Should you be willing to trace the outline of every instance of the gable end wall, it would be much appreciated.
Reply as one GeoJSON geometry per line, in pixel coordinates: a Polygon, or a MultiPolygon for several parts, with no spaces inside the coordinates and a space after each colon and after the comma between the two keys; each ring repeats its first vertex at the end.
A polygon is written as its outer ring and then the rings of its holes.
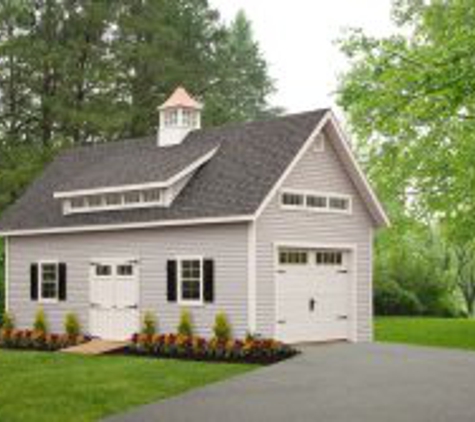
{"type": "Polygon", "coordinates": [[[301,210],[283,210],[280,206],[280,191],[271,199],[257,221],[257,270],[256,274],[257,286],[257,332],[267,336],[274,336],[276,316],[275,303],[274,264],[275,254],[274,243],[279,242],[326,244],[353,244],[357,246],[356,271],[357,318],[356,341],[369,341],[373,338],[372,321],[372,248],[373,222],[357,191],[330,142],[326,140],[324,152],[318,152],[311,146],[284,181],[282,188],[309,190],[325,192],[348,194],[352,196],[353,210],[351,215],[323,213],[301,210]]]}

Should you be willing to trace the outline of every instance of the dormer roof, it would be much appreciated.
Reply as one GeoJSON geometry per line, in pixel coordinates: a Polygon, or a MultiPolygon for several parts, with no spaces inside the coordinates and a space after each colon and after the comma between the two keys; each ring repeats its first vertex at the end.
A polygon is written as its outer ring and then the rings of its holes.
{"type": "Polygon", "coordinates": [[[162,110],[172,108],[180,108],[178,107],[187,108],[201,110],[204,106],[196,100],[188,93],[184,87],[180,86],[173,91],[173,94],[157,109],[162,110]]]}

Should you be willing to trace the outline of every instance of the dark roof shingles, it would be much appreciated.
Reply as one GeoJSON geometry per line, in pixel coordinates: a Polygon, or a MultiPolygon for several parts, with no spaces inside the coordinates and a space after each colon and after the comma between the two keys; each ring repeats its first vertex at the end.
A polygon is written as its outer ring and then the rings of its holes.
{"type": "Polygon", "coordinates": [[[231,125],[192,132],[181,145],[164,148],[156,147],[155,138],[149,138],[75,148],[60,155],[28,189],[24,195],[5,212],[0,222],[1,230],[14,230],[115,224],[177,219],[245,215],[254,213],[283,173],[327,110],[319,110],[312,112],[297,114],[266,121],[231,125]],[[165,180],[217,146],[218,150],[208,163],[200,168],[169,208],[154,208],[108,211],[63,216],[60,201],[53,198],[53,193],[59,191],[141,183],[165,180]]]}

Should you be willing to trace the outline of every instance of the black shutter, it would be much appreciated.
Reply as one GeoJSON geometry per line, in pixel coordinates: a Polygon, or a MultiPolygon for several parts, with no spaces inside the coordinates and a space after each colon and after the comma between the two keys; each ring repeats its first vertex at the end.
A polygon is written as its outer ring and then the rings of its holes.
{"type": "Polygon", "coordinates": [[[67,299],[67,267],[65,263],[59,263],[58,266],[58,297],[60,301],[66,301],[67,299]]]}
{"type": "Polygon", "coordinates": [[[177,302],[177,261],[173,260],[168,260],[167,263],[167,300],[170,302],[177,302]]]}
{"type": "Polygon", "coordinates": [[[214,301],[214,261],[210,259],[205,259],[203,263],[204,269],[203,267],[204,275],[204,301],[209,303],[214,301]]]}
{"type": "Polygon", "coordinates": [[[30,297],[32,301],[37,301],[38,299],[39,280],[38,275],[38,265],[37,263],[33,263],[30,267],[30,297]]]}

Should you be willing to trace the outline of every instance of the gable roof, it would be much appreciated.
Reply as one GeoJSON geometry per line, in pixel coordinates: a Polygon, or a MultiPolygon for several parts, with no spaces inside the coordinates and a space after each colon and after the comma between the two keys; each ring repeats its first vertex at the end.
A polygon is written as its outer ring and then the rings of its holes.
{"type": "MultiPolygon", "coordinates": [[[[0,221],[0,230],[6,234],[26,234],[34,232],[57,232],[99,230],[166,225],[181,225],[187,222],[240,221],[254,219],[264,204],[301,153],[325,123],[331,121],[332,114],[326,109],[286,116],[271,120],[231,125],[194,131],[189,134],[182,144],[164,148],[157,147],[155,137],[76,148],[60,154],[17,202],[6,211],[0,221]],[[214,154],[206,164],[197,169],[194,175],[169,208],[139,208],[127,210],[111,210],[104,212],[63,215],[61,201],[53,197],[55,192],[104,186],[137,184],[166,179],[173,173],[193,163],[205,154],[214,154]]],[[[387,217],[360,171],[354,173],[376,224],[386,225],[387,217]]],[[[357,168],[356,162],[350,152],[350,159],[357,168]]]]}

